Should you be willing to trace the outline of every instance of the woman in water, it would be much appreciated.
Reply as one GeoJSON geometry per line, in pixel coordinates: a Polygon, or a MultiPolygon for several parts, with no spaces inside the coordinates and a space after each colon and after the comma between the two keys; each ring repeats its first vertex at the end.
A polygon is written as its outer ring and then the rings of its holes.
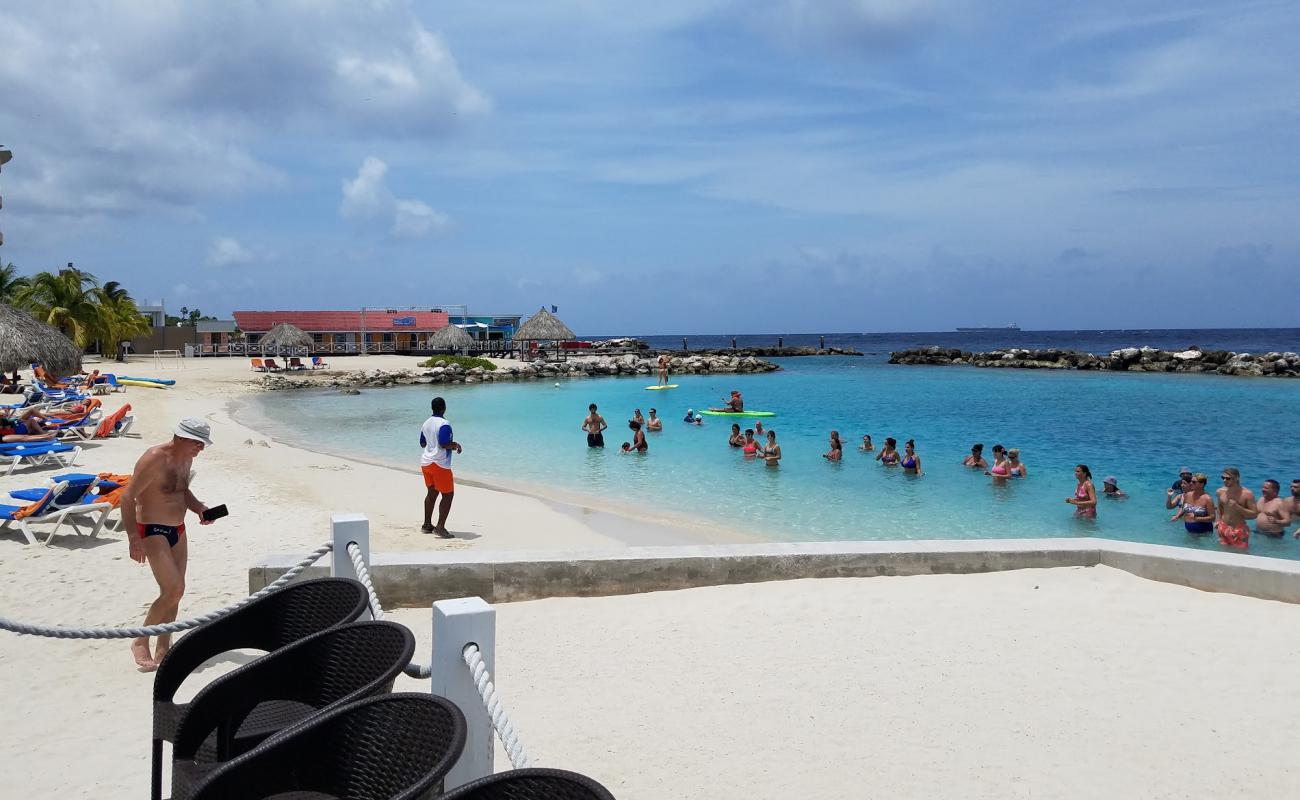
{"type": "Polygon", "coordinates": [[[755,432],[753,429],[746,429],[742,445],[742,452],[746,458],[751,458],[756,457],[759,449],[759,442],[755,440],[754,436],[755,432]]]}
{"type": "Polygon", "coordinates": [[[645,433],[642,429],[640,424],[632,420],[629,424],[634,433],[634,438],[632,442],[632,449],[639,453],[645,454],[648,450],[648,445],[646,441],[645,433]]]}
{"type": "Polygon", "coordinates": [[[987,469],[988,465],[982,454],[984,445],[980,442],[972,446],[970,455],[963,459],[962,464],[964,466],[977,469],[987,469]]]}
{"type": "Polygon", "coordinates": [[[745,442],[743,435],[742,437],[740,426],[733,423],[731,427],[731,433],[729,439],[729,445],[732,447],[743,447],[745,442]]]}
{"type": "Polygon", "coordinates": [[[884,446],[874,459],[886,466],[894,466],[898,465],[900,459],[896,449],[896,440],[892,437],[887,437],[884,446]]]}
{"type": "Polygon", "coordinates": [[[905,452],[901,461],[901,465],[905,473],[912,474],[919,476],[923,475],[920,458],[915,451],[915,444],[913,439],[909,439],[905,444],[905,452]]]}
{"type": "Polygon", "coordinates": [[[1027,469],[1023,462],[1020,461],[1018,448],[1011,448],[1006,451],[1007,459],[1006,465],[1011,477],[1027,477],[1027,469]]]}
{"type": "Polygon", "coordinates": [[[763,456],[767,465],[771,467],[777,466],[781,458],[781,449],[776,440],[776,432],[773,430],[767,430],[767,443],[763,448],[763,456]]]}
{"type": "Polygon", "coordinates": [[[1077,483],[1076,491],[1073,496],[1066,498],[1066,502],[1076,507],[1075,516],[1079,518],[1096,519],[1096,513],[1097,497],[1089,467],[1083,464],[1077,464],[1074,473],[1077,483]]]}
{"type": "Polygon", "coordinates": [[[831,431],[830,436],[830,449],[827,453],[823,454],[824,458],[831,461],[840,461],[842,457],[842,444],[839,435],[837,431],[831,431]]]}
{"type": "Polygon", "coordinates": [[[1206,492],[1207,476],[1203,473],[1197,473],[1192,476],[1188,490],[1179,496],[1177,512],[1169,521],[1182,520],[1187,533],[1195,535],[1206,535],[1212,533],[1216,510],[1213,496],[1206,492]]]}
{"type": "Polygon", "coordinates": [[[868,433],[862,436],[862,443],[859,449],[864,452],[869,452],[874,450],[874,445],[871,437],[868,433]]]}
{"type": "Polygon", "coordinates": [[[986,470],[985,474],[993,477],[998,482],[1003,482],[1010,474],[1010,468],[1005,453],[1004,447],[1000,444],[995,444],[993,448],[994,463],[990,470],[986,470]]]}
{"type": "Polygon", "coordinates": [[[643,426],[645,425],[645,420],[642,414],[641,409],[637,408],[634,412],[634,416],[629,420],[629,423],[636,423],[643,426]]]}

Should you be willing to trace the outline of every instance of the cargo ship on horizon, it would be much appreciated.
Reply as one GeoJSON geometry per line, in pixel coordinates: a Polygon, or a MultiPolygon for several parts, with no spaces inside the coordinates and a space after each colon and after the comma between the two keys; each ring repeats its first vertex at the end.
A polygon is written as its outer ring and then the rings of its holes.
{"type": "Polygon", "coordinates": [[[1005,326],[992,326],[970,327],[957,327],[955,330],[959,332],[976,332],[999,331],[1020,331],[1021,329],[1017,324],[1013,323],[1005,326]]]}

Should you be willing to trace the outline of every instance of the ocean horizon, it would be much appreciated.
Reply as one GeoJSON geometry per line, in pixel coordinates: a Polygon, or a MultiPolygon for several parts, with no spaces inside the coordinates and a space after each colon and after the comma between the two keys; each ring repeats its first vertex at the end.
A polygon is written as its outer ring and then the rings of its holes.
{"type": "MultiPolygon", "coordinates": [[[[1143,338],[1107,331],[783,335],[785,346],[818,345],[855,348],[867,355],[776,358],[783,370],[765,375],[674,375],[675,391],[645,392],[651,376],[390,388],[349,396],[327,391],[269,392],[250,399],[248,410],[274,435],[294,443],[397,465],[418,465],[418,430],[434,393],[445,397],[457,439],[467,448],[452,465],[459,475],[601,507],[688,518],[777,540],[1000,538],[1094,536],[1219,550],[1215,538],[1189,536],[1164,507],[1165,491],[1183,464],[1211,475],[1211,491],[1223,465],[1239,466],[1246,485],[1257,492],[1265,477],[1287,483],[1300,474],[1300,393],[1292,380],[1208,375],[1016,370],[889,365],[888,351],[931,344],[968,349],[1056,347],[1102,352],[1130,345],[1180,349],[1189,345],[1249,352],[1300,350],[1300,329],[1199,330],[1143,331],[1143,338]],[[777,469],[743,457],[726,443],[732,419],[710,417],[701,428],[682,423],[685,410],[717,405],[732,388],[743,391],[747,408],[776,412],[764,425],[777,431],[784,457],[777,469]],[[1030,477],[1001,484],[959,464],[974,442],[1020,448],[1030,477]],[[1088,463],[1099,490],[1104,476],[1115,475],[1128,499],[1101,498],[1097,520],[1076,519],[1064,499],[1074,492],[1073,465],[1088,463]],[[918,477],[882,466],[857,449],[864,432],[880,447],[886,438],[915,439],[926,475],[918,477]],[[632,437],[625,420],[654,406],[664,420],[664,432],[648,434],[649,453],[623,456],[617,446],[632,437]],[[593,401],[610,424],[604,451],[588,449],[579,424],[593,401]],[[845,445],[843,462],[825,461],[830,430],[838,430],[845,445]]],[[[1300,541],[1253,536],[1249,553],[1300,559],[1300,541]]],[[[688,336],[690,348],[729,347],[731,337],[688,336]]],[[[736,336],[738,346],[774,346],[776,336],[736,336]]],[[[672,337],[641,337],[655,347],[669,347],[672,337]]]]}

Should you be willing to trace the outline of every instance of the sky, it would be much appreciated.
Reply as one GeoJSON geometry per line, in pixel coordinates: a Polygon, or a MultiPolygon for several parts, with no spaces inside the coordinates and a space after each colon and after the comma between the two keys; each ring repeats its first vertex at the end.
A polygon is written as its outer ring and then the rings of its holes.
{"type": "Polygon", "coordinates": [[[493,3],[330,0],[48,3],[8,0],[0,49],[0,142],[15,154],[0,176],[0,260],[28,273],[73,263],[146,299],[226,317],[233,310],[465,305],[471,313],[528,313],[552,304],[579,334],[748,333],[938,330],[1015,322],[1028,329],[1296,326],[1300,247],[1300,5],[1293,2],[975,2],[971,0],[659,0],[653,3],[505,0],[493,3]]]}

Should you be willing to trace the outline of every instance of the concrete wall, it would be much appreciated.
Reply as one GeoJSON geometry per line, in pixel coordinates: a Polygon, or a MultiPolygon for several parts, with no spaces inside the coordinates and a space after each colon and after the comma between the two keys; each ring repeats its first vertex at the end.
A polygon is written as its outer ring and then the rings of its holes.
{"type": "MultiPolygon", "coordinates": [[[[427,606],[435,600],[477,596],[494,603],[562,596],[597,596],[791,579],[990,572],[1013,569],[1107,565],[1141,577],[1203,589],[1300,604],[1300,562],[1253,556],[1087,538],[1066,539],[881,541],[627,548],[604,551],[482,551],[475,553],[374,553],[369,571],[384,606],[427,606]]],[[[279,576],[299,558],[300,554],[269,556],[249,569],[249,589],[255,592],[279,576]]],[[[307,577],[327,574],[322,566],[307,571],[307,577]]]]}

